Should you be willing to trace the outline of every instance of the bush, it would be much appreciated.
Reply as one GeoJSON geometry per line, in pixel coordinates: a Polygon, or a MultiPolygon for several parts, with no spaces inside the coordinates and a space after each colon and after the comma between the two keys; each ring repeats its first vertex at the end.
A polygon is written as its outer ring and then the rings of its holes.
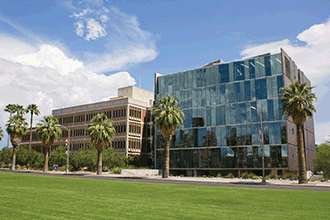
{"type": "Polygon", "coordinates": [[[277,174],[276,179],[280,180],[278,179],[283,179],[283,176],[282,175],[278,175],[277,174]]]}
{"type": "Polygon", "coordinates": [[[223,174],[219,173],[218,172],[217,177],[222,177],[222,175],[223,174]]]}
{"type": "Polygon", "coordinates": [[[311,178],[310,180],[311,182],[315,182],[317,180],[315,178],[311,178]]]}
{"type": "Polygon", "coordinates": [[[269,179],[275,179],[276,177],[277,176],[273,174],[269,174],[271,175],[268,175],[269,179]]]}
{"type": "Polygon", "coordinates": [[[6,167],[10,167],[11,163],[12,163],[12,159],[13,153],[12,148],[3,148],[0,152],[0,165],[6,167]]]}
{"type": "Polygon", "coordinates": [[[29,165],[31,168],[36,169],[42,169],[44,164],[44,157],[42,153],[38,153],[38,152],[32,149],[30,153],[30,159],[31,163],[29,165]]]}
{"type": "Polygon", "coordinates": [[[226,176],[224,177],[226,178],[235,178],[235,176],[231,173],[230,173],[226,176]]]}
{"type": "Polygon", "coordinates": [[[255,175],[253,176],[252,177],[253,180],[260,179],[263,177],[260,178],[259,176],[255,175]]]}
{"type": "MultiPolygon", "coordinates": [[[[108,148],[103,151],[103,159],[102,157],[103,167],[104,167],[109,170],[110,170],[114,167],[125,167],[127,163],[127,159],[125,154],[122,154],[114,153],[114,149],[112,148],[108,148]]],[[[134,167],[133,169],[136,167],[133,166],[131,167],[134,167]]],[[[97,161],[97,158],[96,159],[97,161]]]]}
{"type": "Polygon", "coordinates": [[[32,162],[30,158],[28,146],[20,146],[17,151],[16,154],[16,165],[21,165],[19,166],[27,165],[29,162],[30,161],[32,162]]]}
{"type": "Polygon", "coordinates": [[[180,177],[184,177],[184,174],[181,174],[180,177]]]}
{"type": "Polygon", "coordinates": [[[202,175],[203,178],[207,178],[207,176],[206,175],[202,175]]]}
{"type": "MultiPolygon", "coordinates": [[[[68,165],[67,164],[67,154],[65,152],[65,147],[63,146],[59,146],[54,150],[52,151],[50,156],[49,159],[49,167],[53,167],[53,165],[58,165],[59,167],[68,165]]],[[[71,157],[71,154],[70,155],[71,157]]]]}
{"type": "Polygon", "coordinates": [[[243,173],[241,177],[244,179],[250,178],[249,177],[249,173],[245,172],[246,173],[243,173]]]}
{"type": "Polygon", "coordinates": [[[121,173],[121,169],[117,167],[115,167],[111,169],[114,174],[120,174],[121,173]]]}
{"type": "Polygon", "coordinates": [[[248,173],[248,178],[251,179],[255,178],[257,176],[255,174],[251,173],[249,175],[248,173]]]}
{"type": "Polygon", "coordinates": [[[290,173],[285,173],[284,176],[285,179],[289,179],[293,178],[294,175],[290,173]]]}
{"type": "Polygon", "coordinates": [[[323,171],[323,176],[327,178],[330,178],[330,142],[327,142],[327,144],[323,144],[317,147],[316,150],[316,160],[314,161],[315,165],[315,170],[318,171],[323,171]]]}

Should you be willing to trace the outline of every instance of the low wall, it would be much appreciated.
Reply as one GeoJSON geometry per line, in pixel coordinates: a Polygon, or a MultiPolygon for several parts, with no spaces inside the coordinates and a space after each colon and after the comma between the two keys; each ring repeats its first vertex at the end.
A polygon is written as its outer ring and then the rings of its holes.
{"type": "Polygon", "coordinates": [[[148,176],[155,175],[159,175],[160,173],[158,169],[122,169],[121,172],[122,175],[150,175],[148,176]]]}

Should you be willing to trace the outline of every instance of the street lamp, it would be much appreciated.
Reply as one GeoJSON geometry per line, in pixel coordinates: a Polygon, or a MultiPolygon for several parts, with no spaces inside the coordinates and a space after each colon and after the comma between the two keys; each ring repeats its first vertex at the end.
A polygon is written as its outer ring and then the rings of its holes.
{"type": "Polygon", "coordinates": [[[265,175],[264,160],[263,142],[263,138],[262,125],[262,114],[260,113],[259,112],[255,107],[251,106],[250,108],[257,111],[258,115],[259,115],[261,127],[260,132],[260,145],[262,153],[262,172],[263,174],[262,183],[266,183],[265,179],[265,175]]]}
{"type": "Polygon", "coordinates": [[[68,132],[68,136],[69,142],[68,146],[67,159],[67,167],[66,171],[68,174],[69,170],[69,159],[70,145],[71,141],[70,140],[70,131],[66,126],[59,124],[55,124],[55,126],[57,126],[65,128],[68,132]]]}

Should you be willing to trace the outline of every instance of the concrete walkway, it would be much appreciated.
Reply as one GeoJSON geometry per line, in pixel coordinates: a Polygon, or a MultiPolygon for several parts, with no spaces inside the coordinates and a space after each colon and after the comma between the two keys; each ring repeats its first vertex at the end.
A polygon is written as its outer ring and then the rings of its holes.
{"type": "MultiPolygon", "coordinates": [[[[259,179],[258,180],[248,179],[234,178],[232,179],[228,178],[214,177],[207,178],[197,177],[179,177],[177,176],[164,179],[160,176],[136,175],[129,175],[115,174],[108,172],[103,172],[102,175],[98,175],[94,172],[87,172],[83,171],[71,172],[67,173],[63,171],[49,171],[45,173],[43,171],[31,170],[26,170],[22,171],[15,171],[18,173],[43,174],[49,174],[53,176],[82,176],[88,178],[99,177],[103,177],[123,179],[133,179],[156,180],[163,180],[172,181],[193,182],[221,184],[221,183],[228,184],[257,185],[261,185],[263,180],[259,179]]],[[[276,180],[270,179],[272,180],[266,180],[266,185],[283,186],[306,186],[310,187],[314,186],[319,187],[325,187],[330,189],[330,181],[322,182],[320,181],[308,182],[308,184],[298,184],[298,180],[292,180],[294,181],[286,180],[276,180]]]]}

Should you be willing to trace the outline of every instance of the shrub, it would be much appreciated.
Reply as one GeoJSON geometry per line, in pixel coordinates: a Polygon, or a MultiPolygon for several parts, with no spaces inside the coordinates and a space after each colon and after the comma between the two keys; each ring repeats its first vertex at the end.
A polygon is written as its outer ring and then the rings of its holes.
{"type": "Polygon", "coordinates": [[[271,179],[275,179],[276,177],[276,175],[272,174],[270,174],[269,177],[271,179]]]}
{"type": "Polygon", "coordinates": [[[260,177],[256,175],[254,175],[253,174],[252,179],[257,180],[255,179],[260,179],[260,177]]]}
{"type": "Polygon", "coordinates": [[[17,151],[16,154],[16,165],[20,165],[21,166],[26,165],[31,161],[30,158],[28,146],[20,146],[17,151]]]}
{"type": "Polygon", "coordinates": [[[283,176],[282,175],[278,175],[277,174],[276,179],[280,180],[278,179],[283,179],[283,176]]]}
{"type": "Polygon", "coordinates": [[[252,173],[250,173],[249,175],[248,173],[248,178],[251,179],[253,179],[256,175],[252,173]]]}
{"type": "MultiPolygon", "coordinates": [[[[125,154],[122,154],[114,153],[114,149],[112,148],[108,148],[103,151],[103,156],[102,160],[103,164],[103,167],[106,167],[107,169],[111,169],[114,167],[125,167],[127,163],[127,160],[125,154]]],[[[135,166],[130,166],[134,168],[129,168],[129,169],[133,169],[135,168],[135,166]]],[[[128,169],[128,165],[127,167],[128,169]]]]}
{"type": "Polygon", "coordinates": [[[231,173],[230,173],[226,176],[224,177],[226,178],[235,178],[235,176],[231,173]]]}
{"type": "Polygon", "coordinates": [[[241,177],[244,179],[250,178],[248,176],[250,175],[246,172],[244,173],[243,173],[241,177]]]}
{"type": "Polygon", "coordinates": [[[120,174],[121,173],[121,169],[117,167],[113,167],[115,168],[112,168],[112,172],[115,174],[120,174]]]}
{"type": "Polygon", "coordinates": [[[285,179],[291,179],[293,176],[293,174],[289,173],[285,173],[284,176],[285,179]]]}
{"type": "Polygon", "coordinates": [[[315,182],[317,180],[315,178],[311,178],[310,180],[311,182],[315,182]]]}
{"type": "Polygon", "coordinates": [[[0,163],[4,165],[6,167],[10,167],[10,166],[12,162],[12,158],[13,154],[12,148],[3,148],[0,152],[0,163]]]}
{"type": "Polygon", "coordinates": [[[217,177],[222,177],[222,175],[223,174],[219,173],[218,172],[217,177]]]}
{"type": "MultiPolygon", "coordinates": [[[[65,147],[63,146],[59,146],[54,150],[52,151],[50,156],[49,159],[49,167],[53,167],[53,165],[58,165],[59,167],[62,166],[66,166],[67,164],[67,154],[65,152],[65,147]]],[[[71,157],[71,154],[70,155],[71,157]]]]}
{"type": "Polygon", "coordinates": [[[316,148],[316,160],[314,161],[315,165],[315,170],[318,171],[323,171],[323,176],[327,178],[330,178],[330,142],[327,142],[321,145],[316,148]]]}
{"type": "Polygon", "coordinates": [[[181,174],[180,177],[184,177],[184,174],[181,174]]]}

